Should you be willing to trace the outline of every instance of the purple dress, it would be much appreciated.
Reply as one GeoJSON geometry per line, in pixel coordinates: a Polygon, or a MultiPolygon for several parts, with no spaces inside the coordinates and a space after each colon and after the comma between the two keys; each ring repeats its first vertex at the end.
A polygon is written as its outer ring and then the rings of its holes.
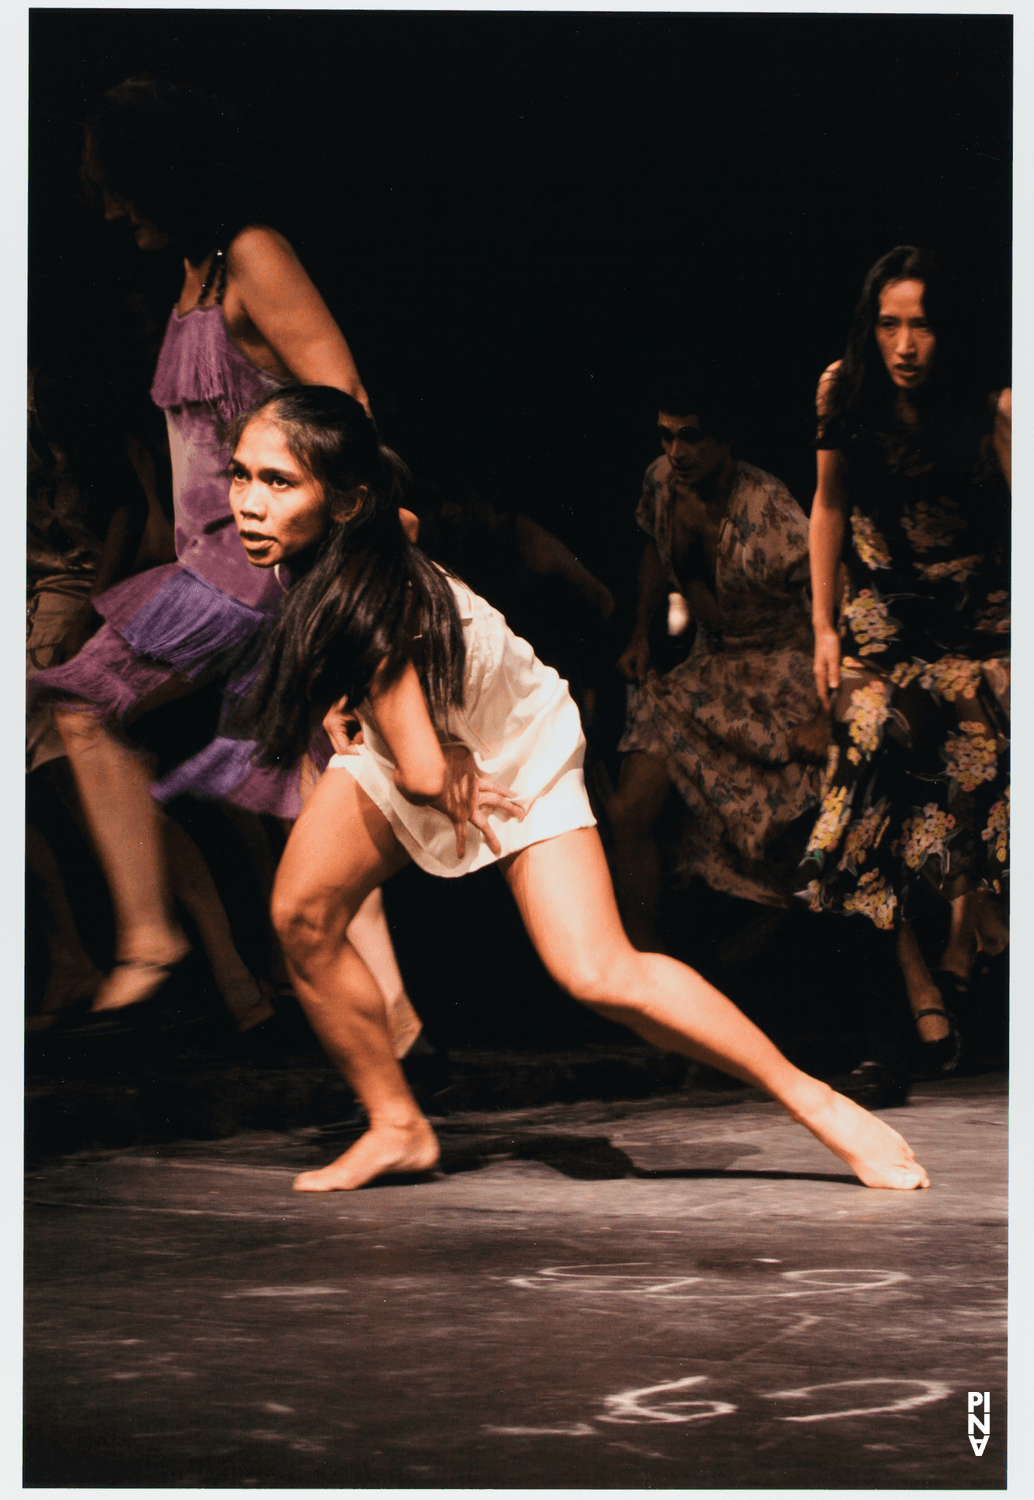
{"type": "MultiPolygon", "coordinates": [[[[29,686],[34,701],[93,709],[111,730],[119,733],[170,681],[186,679],[197,685],[222,680],[226,717],[250,686],[261,650],[284,590],[272,572],[249,564],[229,507],[225,427],[282,382],[258,368],[229,340],[220,304],[182,314],[172,310],[150,394],[166,414],[172,462],[177,563],[158,566],[120,582],[93,600],[105,623],[71,661],[38,674],[29,686]]],[[[224,796],[255,810],[296,817],[300,804],[294,775],[251,768],[251,743],[223,736],[171,774],[156,789],[162,801],[186,789],[224,796]]]]}

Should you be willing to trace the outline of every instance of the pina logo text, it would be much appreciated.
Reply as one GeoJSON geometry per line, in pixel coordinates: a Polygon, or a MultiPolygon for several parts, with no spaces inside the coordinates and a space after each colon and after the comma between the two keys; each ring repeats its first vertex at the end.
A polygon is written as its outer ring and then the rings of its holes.
{"type": "Polygon", "coordinates": [[[970,1391],[968,1395],[968,1434],[975,1456],[982,1456],[989,1439],[990,1429],[990,1392],[970,1391]],[[978,1408],[982,1408],[982,1417],[976,1414],[978,1408]],[[982,1433],[979,1438],[974,1434],[978,1431],[982,1433]]]}

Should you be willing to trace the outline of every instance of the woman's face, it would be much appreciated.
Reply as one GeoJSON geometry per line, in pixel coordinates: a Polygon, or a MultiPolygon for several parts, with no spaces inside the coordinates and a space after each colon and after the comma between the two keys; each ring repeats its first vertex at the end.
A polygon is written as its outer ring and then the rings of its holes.
{"type": "Polygon", "coordinates": [[[168,236],[154,222],[139,215],[133,205],[112,195],[107,188],[102,186],[103,210],[105,220],[113,221],[124,217],[128,218],[133,227],[136,244],[142,250],[160,249],[168,244],[168,236]]]}
{"type": "Polygon", "coordinates": [[[875,332],[876,341],[891,380],[900,391],[916,390],[927,380],[933,365],[937,340],[926,318],[923,303],[925,288],[923,282],[916,280],[900,280],[887,284],[881,292],[875,332]]]}
{"type": "Polygon", "coordinates": [[[259,415],[244,430],[231,461],[230,503],[248,560],[257,567],[269,568],[316,544],[323,538],[329,523],[322,485],[305,471],[289,449],[282,432],[272,419],[259,415]]]}
{"type": "Polygon", "coordinates": [[[156,224],[139,213],[129,201],[112,193],[104,183],[103,174],[92,138],[87,134],[84,151],[83,164],[84,175],[101,191],[104,218],[109,222],[127,217],[133,227],[135,241],[142,250],[160,249],[168,244],[168,235],[156,224]]]}

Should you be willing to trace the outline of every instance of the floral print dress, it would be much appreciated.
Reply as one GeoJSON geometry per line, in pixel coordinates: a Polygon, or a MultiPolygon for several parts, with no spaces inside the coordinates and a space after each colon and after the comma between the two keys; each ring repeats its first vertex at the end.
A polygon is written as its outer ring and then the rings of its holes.
{"type": "Polygon", "coordinates": [[[879,928],[891,930],[908,911],[908,895],[921,875],[950,898],[976,886],[1003,894],[1009,867],[1009,502],[985,422],[942,435],[935,446],[921,428],[898,426],[892,431],[846,435],[827,429],[818,446],[840,449],[844,457],[850,533],[846,558],[851,583],[840,613],[841,675],[820,810],[800,871],[801,895],[813,909],[864,914],[879,928]]]}
{"type": "MultiPolygon", "coordinates": [[[[712,583],[722,625],[698,619],[696,637],[686,660],[664,675],[652,672],[634,694],[619,752],[641,751],[661,759],[686,808],[678,834],[678,867],[683,876],[699,875],[714,889],[767,905],[788,905],[804,835],[789,835],[792,826],[818,804],[820,768],[795,758],[790,741],[793,729],[819,712],[812,674],[813,640],[810,616],[807,518],[780,480],[744,462],[738,462],[718,541],[712,583]]],[[[673,589],[686,593],[693,561],[673,556],[673,483],[669,460],[662,456],[648,468],[635,519],[655,543],[673,589]]]]}

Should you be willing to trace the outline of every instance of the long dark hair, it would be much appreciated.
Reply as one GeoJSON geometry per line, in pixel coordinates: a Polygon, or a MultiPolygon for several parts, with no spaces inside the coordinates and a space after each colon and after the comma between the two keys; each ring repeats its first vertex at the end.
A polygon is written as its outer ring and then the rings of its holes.
{"type": "Polygon", "coordinates": [[[935,257],[927,249],[901,244],[884,255],[869,269],[855,310],[845,353],[832,388],[830,410],[824,424],[826,432],[848,439],[861,428],[887,428],[892,425],[895,389],[875,339],[881,294],[890,283],[913,279],[924,284],[923,311],[937,339],[936,357],[927,380],[915,392],[911,399],[922,413],[937,413],[943,418],[968,401],[973,393],[967,388],[967,362],[963,352],[957,298],[951,295],[935,257]]]}
{"type": "Polygon", "coordinates": [[[465,652],[460,618],[448,578],[405,534],[398,513],[399,476],[362,407],[348,395],[331,387],[290,385],[274,392],[236,420],[230,432],[231,449],[235,449],[246,426],[259,414],[275,422],[293,456],[322,487],[328,531],[311,553],[291,559],[293,581],[271,636],[248,707],[264,765],[291,764],[308,748],[313,708],[324,710],[343,697],[355,708],[366,698],[376,672],[380,687],[397,680],[414,653],[414,641],[419,638],[419,669],[432,720],[444,729],[451,705],[461,705],[465,652]]]}
{"type": "Polygon", "coordinates": [[[258,177],[238,160],[239,134],[229,104],[217,97],[192,88],[147,77],[131,77],[105,93],[86,120],[86,146],[81,177],[87,194],[102,185],[116,198],[132,204],[139,215],[153,222],[191,263],[199,265],[214,248],[225,248],[236,232],[257,218],[258,177]]]}

